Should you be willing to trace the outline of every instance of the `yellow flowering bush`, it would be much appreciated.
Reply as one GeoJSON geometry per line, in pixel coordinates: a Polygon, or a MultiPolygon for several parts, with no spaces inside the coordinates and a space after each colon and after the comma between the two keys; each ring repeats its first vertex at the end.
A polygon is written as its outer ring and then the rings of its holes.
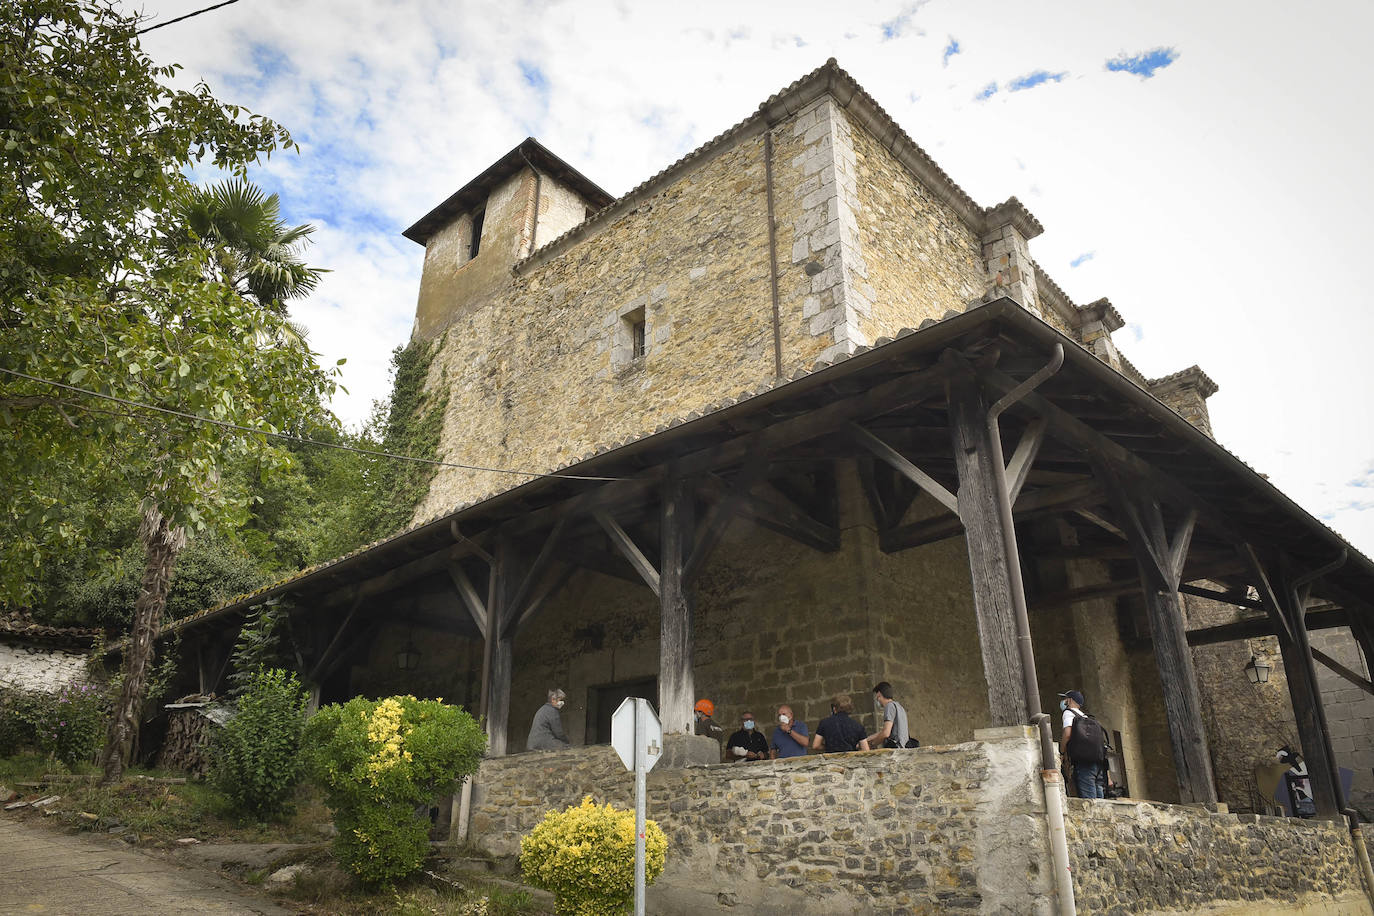
{"type": "Polygon", "coordinates": [[[360,698],[321,709],[307,724],[304,743],[306,768],[312,780],[322,788],[336,823],[335,854],[346,869],[367,885],[395,881],[420,869],[428,852],[428,806],[437,796],[447,793],[478,768],[487,741],[478,723],[460,708],[435,701],[421,701],[412,696],[396,696],[377,701],[360,698]]]}
{"type": "MultiPolygon", "coordinates": [[[[547,813],[542,821],[521,841],[520,864],[527,882],[554,893],[557,913],[561,916],[609,916],[628,912],[633,905],[634,887],[635,819],[634,811],[618,809],[609,804],[597,806],[588,795],[579,805],[547,813]]],[[[650,884],[662,873],[666,860],[667,838],[654,821],[646,820],[645,853],[646,883],[650,884]]]]}

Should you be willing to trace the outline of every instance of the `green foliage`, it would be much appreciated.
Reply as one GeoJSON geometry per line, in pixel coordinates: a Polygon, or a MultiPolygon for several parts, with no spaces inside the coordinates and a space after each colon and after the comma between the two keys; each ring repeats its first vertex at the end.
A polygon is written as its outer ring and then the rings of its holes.
{"type": "MultiPolygon", "coordinates": [[[[427,393],[424,387],[440,342],[413,342],[403,348],[399,347],[392,354],[393,388],[389,402],[375,405],[369,429],[380,430],[381,449],[396,454],[433,459],[437,454],[448,397],[446,385],[427,393]]],[[[416,507],[424,497],[435,472],[435,465],[375,458],[367,472],[368,501],[361,507],[359,527],[374,540],[394,533],[409,523],[416,507]]]]}
{"type": "Polygon", "coordinates": [[[295,676],[279,669],[260,670],[248,681],[247,688],[237,701],[236,712],[215,737],[212,747],[212,781],[226,797],[235,813],[261,820],[281,816],[301,776],[300,753],[307,696],[295,676]]]}
{"type": "MultiPolygon", "coordinates": [[[[134,401],[269,431],[297,428],[333,390],[333,373],[321,370],[280,308],[245,295],[222,273],[215,245],[180,243],[191,167],[207,163],[238,177],[259,157],[292,144],[288,133],[272,122],[216,100],[203,83],[188,90],[169,87],[177,68],[155,66],[136,40],[137,23],[101,0],[0,0],[0,178],[0,347],[0,367],[134,401]]],[[[259,437],[133,410],[38,382],[2,375],[0,390],[0,599],[21,605],[33,597],[37,570],[52,551],[77,544],[110,507],[109,494],[127,494],[157,509],[174,530],[200,531],[216,521],[243,520],[248,498],[224,486],[221,471],[235,460],[253,455],[267,470],[286,464],[288,456],[259,437]]]]}
{"type": "MultiPolygon", "coordinates": [[[[563,916],[606,916],[628,912],[634,902],[635,812],[617,809],[609,804],[597,806],[588,795],[579,805],[547,813],[542,821],[521,841],[520,864],[527,882],[554,893],[557,912],[563,916]]],[[[654,821],[646,820],[645,855],[646,883],[652,883],[662,872],[666,861],[667,837],[654,821]]]]}
{"type": "MultiPolygon", "coordinates": [[[[107,550],[108,561],[98,570],[89,572],[78,558],[54,558],[35,597],[33,617],[53,625],[99,627],[119,632],[127,627],[140,588],[146,553],[131,529],[123,533],[131,540],[107,550]]],[[[196,612],[260,586],[265,579],[254,559],[228,539],[211,532],[190,542],[178,557],[176,577],[172,581],[165,612],[166,620],[196,612]]]]}
{"type": "Polygon", "coordinates": [[[261,605],[253,610],[242,625],[231,655],[231,672],[228,679],[230,685],[229,696],[238,697],[261,681],[261,671],[277,667],[283,656],[280,627],[284,616],[279,605],[261,605]]]}
{"type": "Polygon", "coordinates": [[[438,702],[402,696],[376,701],[356,698],[345,704],[327,706],[311,719],[306,728],[306,764],[311,778],[323,789],[339,830],[334,849],[342,865],[366,885],[390,883],[418,871],[428,851],[428,820],[418,815],[431,801],[477,770],[487,740],[476,722],[464,710],[438,702]]]}
{"type": "Polygon", "coordinates": [[[68,766],[91,762],[103,741],[109,702],[107,694],[97,686],[80,683],[64,686],[55,694],[13,690],[0,690],[0,756],[10,756],[26,746],[68,766]]]}

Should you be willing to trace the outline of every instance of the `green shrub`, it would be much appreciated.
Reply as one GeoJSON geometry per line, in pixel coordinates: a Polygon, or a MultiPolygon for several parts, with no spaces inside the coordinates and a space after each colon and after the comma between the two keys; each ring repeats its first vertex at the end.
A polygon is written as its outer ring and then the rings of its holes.
{"type": "MultiPolygon", "coordinates": [[[[633,905],[634,885],[635,821],[634,811],[617,809],[609,804],[597,806],[588,795],[579,805],[547,813],[542,822],[521,840],[520,865],[528,883],[554,893],[557,913],[566,916],[606,916],[628,912],[633,905]]],[[[645,864],[646,884],[654,881],[664,869],[668,839],[652,820],[646,821],[645,864]]]]}
{"type": "Polygon", "coordinates": [[[300,755],[306,696],[296,676],[279,669],[259,670],[248,682],[245,691],[238,699],[236,713],[216,735],[212,745],[212,781],[228,800],[232,810],[237,814],[262,820],[282,815],[287,807],[287,802],[302,773],[300,755]]]}
{"type": "Polygon", "coordinates": [[[458,781],[476,771],[487,742],[478,724],[465,711],[438,701],[421,701],[409,695],[373,701],[358,697],[345,704],[325,707],[306,725],[304,758],[311,778],[322,788],[338,829],[334,850],[342,865],[365,884],[375,885],[394,881],[418,871],[428,851],[428,819],[420,814],[436,796],[451,790],[458,781]]]}
{"type": "Polygon", "coordinates": [[[63,686],[56,694],[31,691],[6,690],[0,697],[0,756],[10,756],[25,746],[70,766],[93,759],[102,746],[109,703],[104,691],[95,685],[78,683],[63,686]]]}

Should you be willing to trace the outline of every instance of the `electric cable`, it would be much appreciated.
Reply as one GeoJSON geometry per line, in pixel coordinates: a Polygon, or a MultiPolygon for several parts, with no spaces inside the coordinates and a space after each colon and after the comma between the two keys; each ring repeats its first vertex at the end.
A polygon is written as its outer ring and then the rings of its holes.
{"type": "Polygon", "coordinates": [[[244,426],[171,409],[143,403],[0,367],[0,372],[42,384],[122,404],[126,406],[160,413],[239,432],[302,444],[316,445],[376,457],[380,457],[457,469],[509,474],[537,478],[552,478],[602,482],[626,479],[618,477],[537,472],[506,468],[499,468],[441,461],[334,443],[244,426]]]}
{"type": "Polygon", "coordinates": [[[134,34],[139,35],[192,18],[213,10],[239,2],[239,0],[223,0],[225,1],[158,24],[137,30],[134,34]]]}

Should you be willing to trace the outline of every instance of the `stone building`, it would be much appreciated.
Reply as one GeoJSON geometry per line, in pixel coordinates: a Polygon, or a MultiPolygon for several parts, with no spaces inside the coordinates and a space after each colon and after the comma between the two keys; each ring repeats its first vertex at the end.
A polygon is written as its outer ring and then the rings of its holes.
{"type": "Polygon", "coordinates": [[[627,695],[654,698],[671,742],[651,781],[651,808],[676,850],[650,901],[652,912],[833,912],[1061,912],[1075,894],[1084,912],[1271,911],[1371,912],[1360,844],[1343,819],[1336,763],[1357,746],[1328,721],[1308,629],[1347,628],[1344,683],[1368,690],[1374,565],[1212,440],[1205,401],[1217,387],[1197,366],[1154,381],[1138,373],[1111,340],[1123,320],[1107,299],[1076,305],[1029,255],[1041,224],[1014,198],[988,208],[975,203],[833,60],[765,101],[749,117],[616,200],[531,138],[405,231],[426,249],[414,334],[433,354],[427,386],[444,406],[439,469],[411,528],[368,548],[179,623],[187,645],[220,646],[246,610],[274,596],[292,595],[301,660],[324,701],[404,689],[459,700],[486,718],[490,756],[455,815],[454,832],[505,855],[543,810],[591,793],[625,802],[629,786],[606,745],[611,711],[627,695]],[[922,749],[721,766],[716,745],[690,736],[693,699],[709,695],[727,722],[750,710],[765,722],[782,702],[813,726],[839,692],[866,704],[877,680],[896,684],[922,749]],[[1081,688],[1114,737],[1113,773],[1133,802],[1067,804],[1053,759],[1057,691],[1081,688]],[[1278,748],[1255,724],[1271,711],[1289,729],[1311,768],[1321,818],[1304,823],[1253,815],[1253,768],[1278,748]],[[552,685],[565,688],[571,751],[522,754],[524,728],[552,685]],[[1243,664],[1254,653],[1276,658],[1276,675],[1249,703],[1243,664]]]}
{"type": "Polygon", "coordinates": [[[66,686],[81,682],[88,677],[87,666],[91,651],[101,636],[99,630],[53,627],[40,624],[23,614],[11,612],[0,615],[0,687],[29,692],[56,693],[66,686]]]}

